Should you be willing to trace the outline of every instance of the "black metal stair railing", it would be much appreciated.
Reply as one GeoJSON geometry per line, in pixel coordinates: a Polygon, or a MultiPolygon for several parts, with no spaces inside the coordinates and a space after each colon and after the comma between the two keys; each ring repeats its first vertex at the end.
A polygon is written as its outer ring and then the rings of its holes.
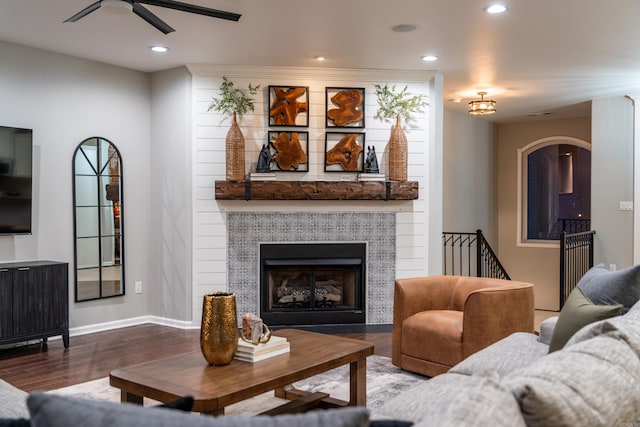
{"type": "Polygon", "coordinates": [[[509,276],[480,229],[474,233],[466,232],[443,232],[443,274],[448,275],[459,275],[483,277],[490,277],[511,280],[509,276]]]}
{"type": "Polygon", "coordinates": [[[593,265],[594,261],[594,241],[595,231],[594,230],[570,234],[563,231],[560,234],[560,309],[564,305],[565,301],[580,279],[593,265]]]}
{"type": "Polygon", "coordinates": [[[590,218],[558,218],[558,228],[560,232],[566,232],[572,234],[585,232],[590,231],[590,218]]]}
{"type": "MultiPolygon", "coordinates": [[[[480,230],[473,232],[443,232],[443,275],[461,275],[483,277],[491,277],[512,280],[480,230]]],[[[568,296],[575,287],[582,276],[594,265],[594,237],[596,232],[592,230],[578,233],[568,233],[563,230],[560,234],[560,307],[561,309],[568,296]]]]}

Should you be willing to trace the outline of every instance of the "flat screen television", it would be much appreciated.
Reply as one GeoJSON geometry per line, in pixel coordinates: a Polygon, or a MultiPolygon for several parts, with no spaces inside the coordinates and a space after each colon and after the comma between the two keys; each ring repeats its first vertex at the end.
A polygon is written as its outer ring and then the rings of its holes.
{"type": "Polygon", "coordinates": [[[33,146],[31,129],[0,126],[0,235],[32,234],[32,156],[33,146]]]}

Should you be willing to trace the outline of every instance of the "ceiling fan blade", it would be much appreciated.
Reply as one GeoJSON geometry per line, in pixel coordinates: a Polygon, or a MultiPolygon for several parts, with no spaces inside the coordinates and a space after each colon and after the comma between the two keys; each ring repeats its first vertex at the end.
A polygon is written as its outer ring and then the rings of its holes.
{"type": "Polygon", "coordinates": [[[165,34],[175,31],[174,29],[159,18],[147,9],[136,2],[133,2],[133,10],[135,14],[136,14],[153,26],[157,29],[165,34]]]}
{"type": "Polygon", "coordinates": [[[180,2],[172,0],[134,0],[134,3],[140,3],[172,9],[207,16],[228,20],[235,21],[237,22],[240,18],[241,14],[223,11],[204,7],[180,2]]]}
{"type": "Polygon", "coordinates": [[[96,1],[96,2],[87,7],[69,18],[64,21],[65,22],[75,22],[80,19],[100,8],[101,4],[101,1],[96,1]]]}

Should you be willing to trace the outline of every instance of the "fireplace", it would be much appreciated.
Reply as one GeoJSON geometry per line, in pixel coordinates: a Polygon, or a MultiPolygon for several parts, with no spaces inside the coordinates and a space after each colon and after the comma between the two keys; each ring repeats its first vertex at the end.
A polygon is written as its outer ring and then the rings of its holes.
{"type": "Polygon", "coordinates": [[[282,325],[303,325],[365,323],[365,299],[366,243],[279,243],[279,244],[260,244],[260,315],[266,324],[275,326],[282,325]]]}
{"type": "MultiPolygon", "coordinates": [[[[361,243],[366,245],[366,268],[363,268],[363,277],[366,282],[364,297],[365,325],[391,324],[393,320],[393,284],[396,276],[396,213],[391,212],[230,212],[226,214],[227,220],[227,263],[226,290],[235,294],[239,321],[242,314],[249,313],[260,314],[262,301],[260,295],[261,268],[260,249],[262,244],[334,243],[338,244],[351,243],[361,243]]],[[[202,302],[198,299],[200,308],[202,302]]]]}

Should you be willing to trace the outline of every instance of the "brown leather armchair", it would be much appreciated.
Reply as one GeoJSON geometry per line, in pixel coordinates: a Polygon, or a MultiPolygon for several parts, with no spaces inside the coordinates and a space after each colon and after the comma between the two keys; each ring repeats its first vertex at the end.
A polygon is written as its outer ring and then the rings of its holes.
{"type": "Polygon", "coordinates": [[[429,376],[435,376],[446,372],[453,366],[472,354],[515,332],[534,332],[534,306],[533,285],[529,283],[481,277],[451,276],[426,277],[399,279],[395,280],[394,303],[394,315],[392,337],[392,363],[400,368],[429,376]]]}

